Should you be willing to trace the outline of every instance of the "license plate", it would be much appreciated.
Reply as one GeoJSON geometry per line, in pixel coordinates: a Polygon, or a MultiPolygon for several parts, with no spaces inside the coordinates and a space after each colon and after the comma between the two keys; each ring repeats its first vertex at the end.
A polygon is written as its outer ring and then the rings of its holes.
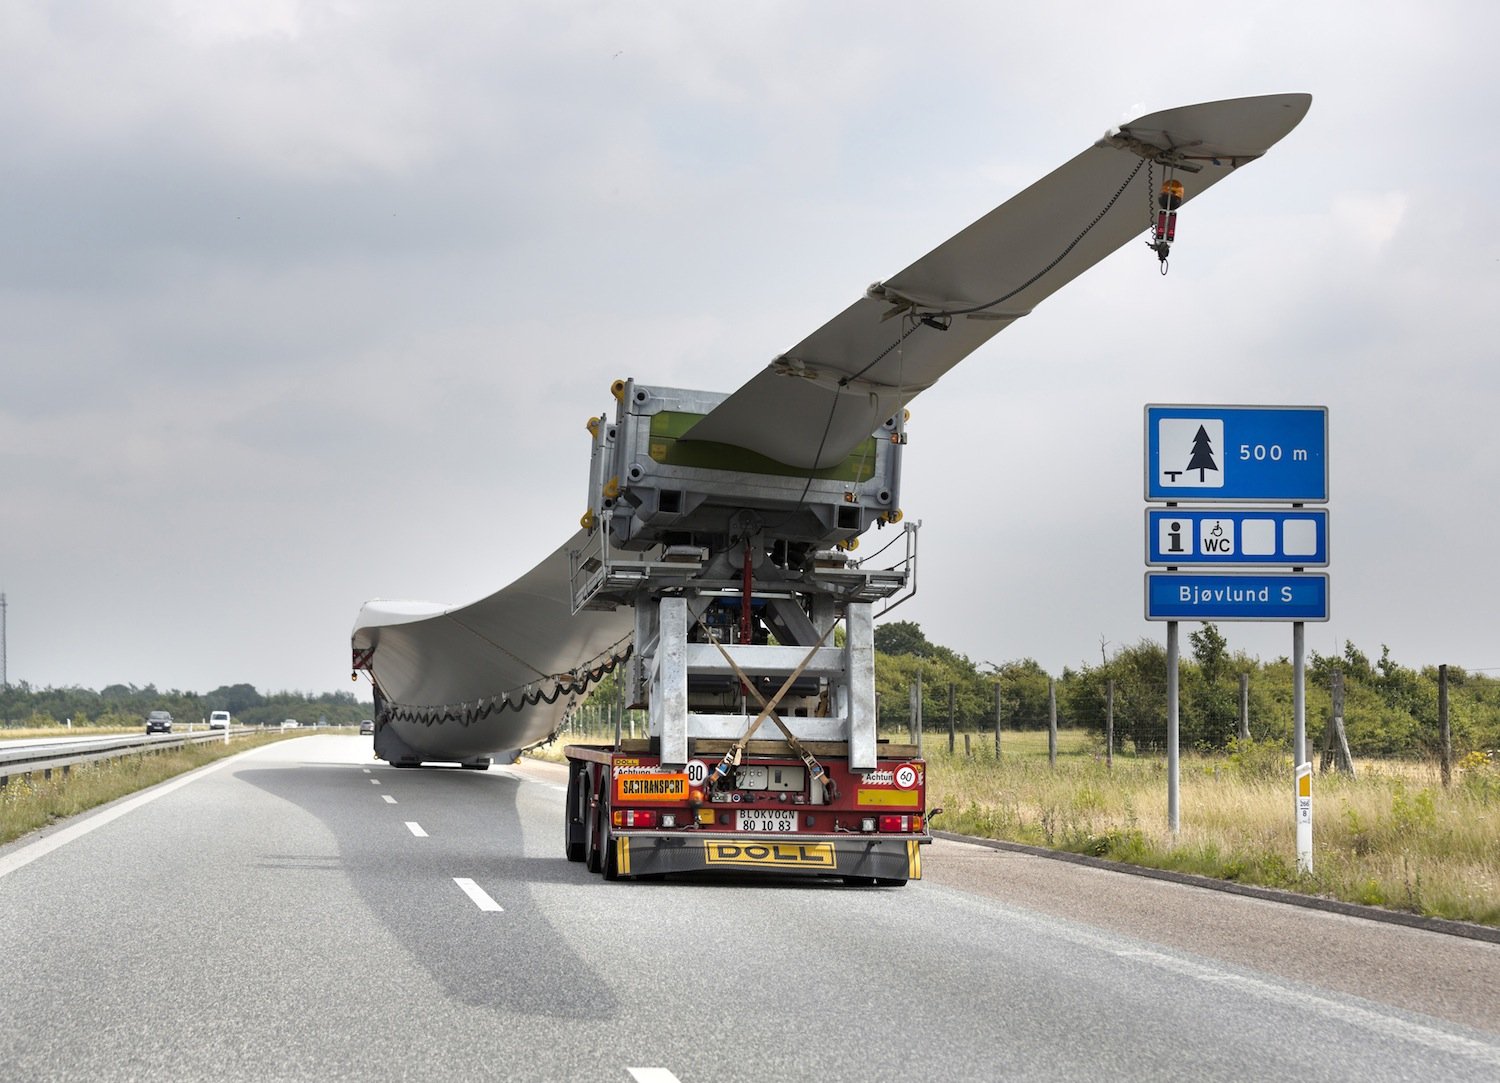
{"type": "Polygon", "coordinates": [[[769,809],[736,810],[736,829],[741,832],[762,833],[791,833],[797,831],[797,813],[793,810],[769,809]]]}

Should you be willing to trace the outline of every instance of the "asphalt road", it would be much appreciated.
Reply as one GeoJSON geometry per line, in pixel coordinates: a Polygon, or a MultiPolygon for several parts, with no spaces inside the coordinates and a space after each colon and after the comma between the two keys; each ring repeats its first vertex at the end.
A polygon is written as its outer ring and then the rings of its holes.
{"type": "Polygon", "coordinates": [[[923,881],[898,889],[718,880],[606,883],[561,857],[562,772],[543,764],[500,769],[399,771],[370,760],[367,737],[313,736],[256,749],[0,850],[0,1076],[9,1079],[589,1079],[655,1083],[806,1078],[1423,1080],[1500,1078],[1500,946],[944,842],[925,852],[923,881]]]}

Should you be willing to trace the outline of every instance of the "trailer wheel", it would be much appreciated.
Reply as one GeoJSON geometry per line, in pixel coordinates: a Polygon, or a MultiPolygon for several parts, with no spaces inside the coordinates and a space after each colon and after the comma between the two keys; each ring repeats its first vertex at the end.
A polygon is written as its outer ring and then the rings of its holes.
{"type": "Polygon", "coordinates": [[[583,768],[579,763],[571,763],[566,802],[565,837],[565,855],[570,862],[581,862],[585,859],[587,802],[584,797],[583,768]]]}

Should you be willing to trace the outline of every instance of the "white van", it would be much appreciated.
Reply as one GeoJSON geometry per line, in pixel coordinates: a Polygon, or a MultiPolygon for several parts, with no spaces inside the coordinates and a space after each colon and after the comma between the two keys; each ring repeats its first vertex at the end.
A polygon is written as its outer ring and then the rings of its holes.
{"type": "Polygon", "coordinates": [[[228,711],[217,710],[210,713],[208,726],[210,730],[229,730],[231,723],[231,717],[228,711]]]}

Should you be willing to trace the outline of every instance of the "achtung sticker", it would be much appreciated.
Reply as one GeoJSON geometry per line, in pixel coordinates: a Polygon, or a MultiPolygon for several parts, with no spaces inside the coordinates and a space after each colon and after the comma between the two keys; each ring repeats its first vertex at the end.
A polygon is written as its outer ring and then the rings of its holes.
{"type": "Polygon", "coordinates": [[[686,801],[688,794],[688,776],[684,774],[641,774],[637,775],[620,775],[615,778],[615,800],[622,802],[671,802],[686,801]]]}
{"type": "Polygon", "coordinates": [[[745,866],[765,866],[769,865],[836,868],[836,855],[831,843],[793,843],[789,842],[763,843],[713,842],[704,842],[706,859],[709,864],[725,864],[745,866]]]}

